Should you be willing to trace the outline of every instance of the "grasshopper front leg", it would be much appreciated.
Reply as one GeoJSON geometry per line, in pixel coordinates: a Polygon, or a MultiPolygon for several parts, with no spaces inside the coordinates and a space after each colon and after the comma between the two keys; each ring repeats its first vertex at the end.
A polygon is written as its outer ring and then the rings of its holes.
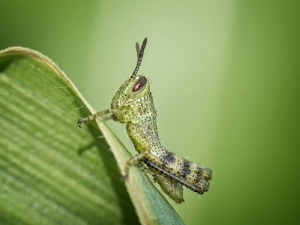
{"type": "MultiPolygon", "coordinates": [[[[110,109],[106,109],[108,110],[104,110],[96,113],[84,118],[80,118],[77,123],[77,127],[81,128],[81,126],[82,124],[96,119],[96,118],[104,116],[110,113],[112,113],[112,110],[110,109]]],[[[105,120],[111,119],[112,117],[112,115],[108,116],[110,117],[105,118],[105,120]]]]}

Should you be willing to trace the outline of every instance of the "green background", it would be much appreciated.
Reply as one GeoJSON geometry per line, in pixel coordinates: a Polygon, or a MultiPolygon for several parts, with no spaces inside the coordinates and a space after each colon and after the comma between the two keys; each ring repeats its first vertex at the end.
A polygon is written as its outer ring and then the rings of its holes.
{"type": "MultiPolygon", "coordinates": [[[[209,192],[201,196],[188,190],[184,191],[186,202],[180,205],[172,204],[185,222],[191,224],[299,224],[300,201],[299,196],[300,104],[299,34],[300,28],[299,15],[300,5],[298,1],[152,1],[22,1],[0,0],[0,49],[12,46],[28,47],[41,52],[54,60],[73,82],[92,106],[97,110],[108,109],[112,97],[121,84],[131,75],[136,63],[135,41],[142,42],[144,37],[148,37],[148,42],[140,72],[149,79],[158,115],[158,124],[160,136],[166,148],[195,162],[212,169],[214,173],[209,192]]],[[[115,122],[107,123],[133,153],[133,146],[126,135],[125,126],[115,122]]]]}

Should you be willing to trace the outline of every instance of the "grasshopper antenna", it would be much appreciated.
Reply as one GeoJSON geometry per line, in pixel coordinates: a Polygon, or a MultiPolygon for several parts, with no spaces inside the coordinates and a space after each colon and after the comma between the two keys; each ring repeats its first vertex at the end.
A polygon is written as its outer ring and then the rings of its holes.
{"type": "Polygon", "coordinates": [[[140,47],[139,43],[137,41],[136,43],[136,47],[137,59],[139,57],[140,47]]]}
{"type": "Polygon", "coordinates": [[[145,38],[142,44],[141,49],[139,49],[139,46],[137,42],[136,47],[138,54],[138,60],[135,68],[132,75],[131,74],[131,78],[135,77],[140,67],[144,53],[145,48],[147,43],[147,38],[145,38]]]}

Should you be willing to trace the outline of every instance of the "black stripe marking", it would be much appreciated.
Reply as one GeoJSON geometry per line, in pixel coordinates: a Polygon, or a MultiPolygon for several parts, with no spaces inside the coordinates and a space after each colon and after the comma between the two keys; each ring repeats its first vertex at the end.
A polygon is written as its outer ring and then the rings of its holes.
{"type": "Polygon", "coordinates": [[[160,158],[162,162],[167,164],[171,164],[175,161],[174,154],[171,152],[167,152],[167,154],[161,156],[160,158]]]}
{"type": "Polygon", "coordinates": [[[191,173],[190,166],[190,162],[184,159],[183,161],[183,165],[180,171],[181,171],[182,176],[184,176],[184,177],[190,174],[191,173]]]}

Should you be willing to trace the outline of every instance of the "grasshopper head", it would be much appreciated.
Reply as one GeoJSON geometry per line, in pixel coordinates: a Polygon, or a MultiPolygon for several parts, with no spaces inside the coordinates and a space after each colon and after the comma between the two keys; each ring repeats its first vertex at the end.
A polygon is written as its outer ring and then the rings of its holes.
{"type": "Polygon", "coordinates": [[[150,93],[150,86],[148,80],[144,76],[138,75],[137,76],[131,77],[121,86],[113,98],[111,104],[111,108],[113,112],[113,118],[120,121],[125,123],[131,121],[136,114],[137,107],[142,107],[143,103],[150,93]]]}

